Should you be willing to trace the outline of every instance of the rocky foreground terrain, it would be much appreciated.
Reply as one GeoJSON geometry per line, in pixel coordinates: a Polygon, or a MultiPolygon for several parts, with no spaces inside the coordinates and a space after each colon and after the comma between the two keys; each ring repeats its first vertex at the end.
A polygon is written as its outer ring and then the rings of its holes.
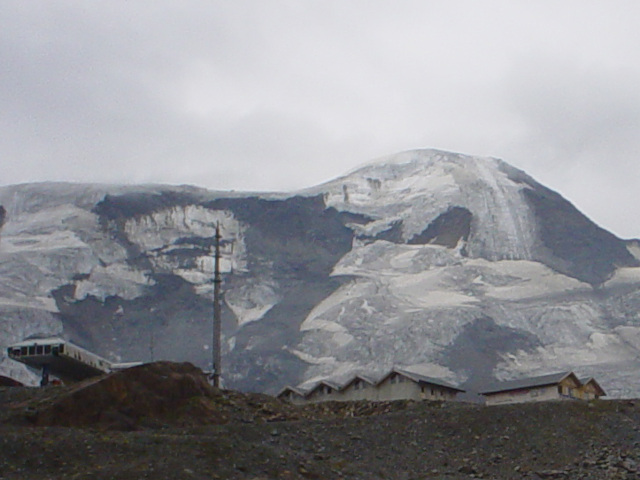
{"type": "Polygon", "coordinates": [[[210,387],[198,369],[189,364],[153,363],[73,386],[36,388],[4,387],[0,388],[0,479],[277,479],[518,479],[568,478],[575,479],[639,479],[640,475],[640,403],[632,400],[599,401],[594,403],[560,402],[492,407],[470,404],[397,402],[374,404],[358,402],[297,407],[280,402],[269,396],[222,391],[210,387]]]}

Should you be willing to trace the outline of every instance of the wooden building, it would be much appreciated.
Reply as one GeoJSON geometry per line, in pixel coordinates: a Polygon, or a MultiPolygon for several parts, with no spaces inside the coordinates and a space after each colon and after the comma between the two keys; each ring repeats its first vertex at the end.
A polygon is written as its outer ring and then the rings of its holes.
{"type": "Polygon", "coordinates": [[[582,384],[580,391],[580,398],[584,400],[590,400],[597,399],[603,396],[606,396],[606,393],[593,377],[581,380],[582,384]]]}
{"type": "Polygon", "coordinates": [[[485,404],[490,405],[555,400],[583,399],[587,400],[596,399],[607,394],[594,379],[589,379],[584,383],[572,372],[562,372],[553,374],[496,383],[481,393],[485,398],[485,404]]]}

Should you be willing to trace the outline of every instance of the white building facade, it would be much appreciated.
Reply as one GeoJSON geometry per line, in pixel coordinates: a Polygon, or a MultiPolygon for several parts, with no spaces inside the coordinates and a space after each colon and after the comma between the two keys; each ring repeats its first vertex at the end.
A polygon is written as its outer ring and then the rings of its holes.
{"type": "Polygon", "coordinates": [[[377,381],[362,375],[357,375],[342,384],[323,380],[306,389],[298,387],[287,387],[279,393],[277,397],[295,404],[313,403],[331,401],[377,401],[416,400],[451,401],[456,399],[456,395],[464,391],[439,379],[436,379],[405,370],[393,369],[377,381]]]}

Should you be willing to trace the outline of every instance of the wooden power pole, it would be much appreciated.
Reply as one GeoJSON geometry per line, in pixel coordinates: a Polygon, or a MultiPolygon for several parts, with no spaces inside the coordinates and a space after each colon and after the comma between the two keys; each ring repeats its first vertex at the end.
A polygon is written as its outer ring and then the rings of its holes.
{"type": "Polygon", "coordinates": [[[212,377],[214,386],[219,388],[222,371],[221,364],[221,314],[220,293],[221,285],[220,262],[221,255],[220,252],[220,240],[221,238],[219,225],[217,223],[215,233],[215,246],[214,269],[214,298],[213,321],[213,366],[212,377]]]}

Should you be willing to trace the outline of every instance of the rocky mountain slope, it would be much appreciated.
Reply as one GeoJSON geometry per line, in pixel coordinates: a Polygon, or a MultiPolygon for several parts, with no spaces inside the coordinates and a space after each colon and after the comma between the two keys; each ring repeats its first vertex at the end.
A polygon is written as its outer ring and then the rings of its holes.
{"type": "MultiPolygon", "coordinates": [[[[493,378],[503,379],[570,369],[596,377],[611,396],[637,396],[640,343],[640,242],[622,240],[595,225],[564,198],[502,161],[420,149],[373,162],[331,182],[302,191],[281,194],[213,192],[191,187],[28,184],[0,188],[0,342],[3,346],[34,334],[60,334],[115,361],[188,360],[206,369],[211,362],[212,256],[214,226],[220,224],[223,238],[223,286],[224,380],[229,388],[274,392],[284,385],[360,371],[374,375],[399,365],[473,389],[493,378]]],[[[26,379],[24,368],[3,358],[0,374],[26,379]]]]}

